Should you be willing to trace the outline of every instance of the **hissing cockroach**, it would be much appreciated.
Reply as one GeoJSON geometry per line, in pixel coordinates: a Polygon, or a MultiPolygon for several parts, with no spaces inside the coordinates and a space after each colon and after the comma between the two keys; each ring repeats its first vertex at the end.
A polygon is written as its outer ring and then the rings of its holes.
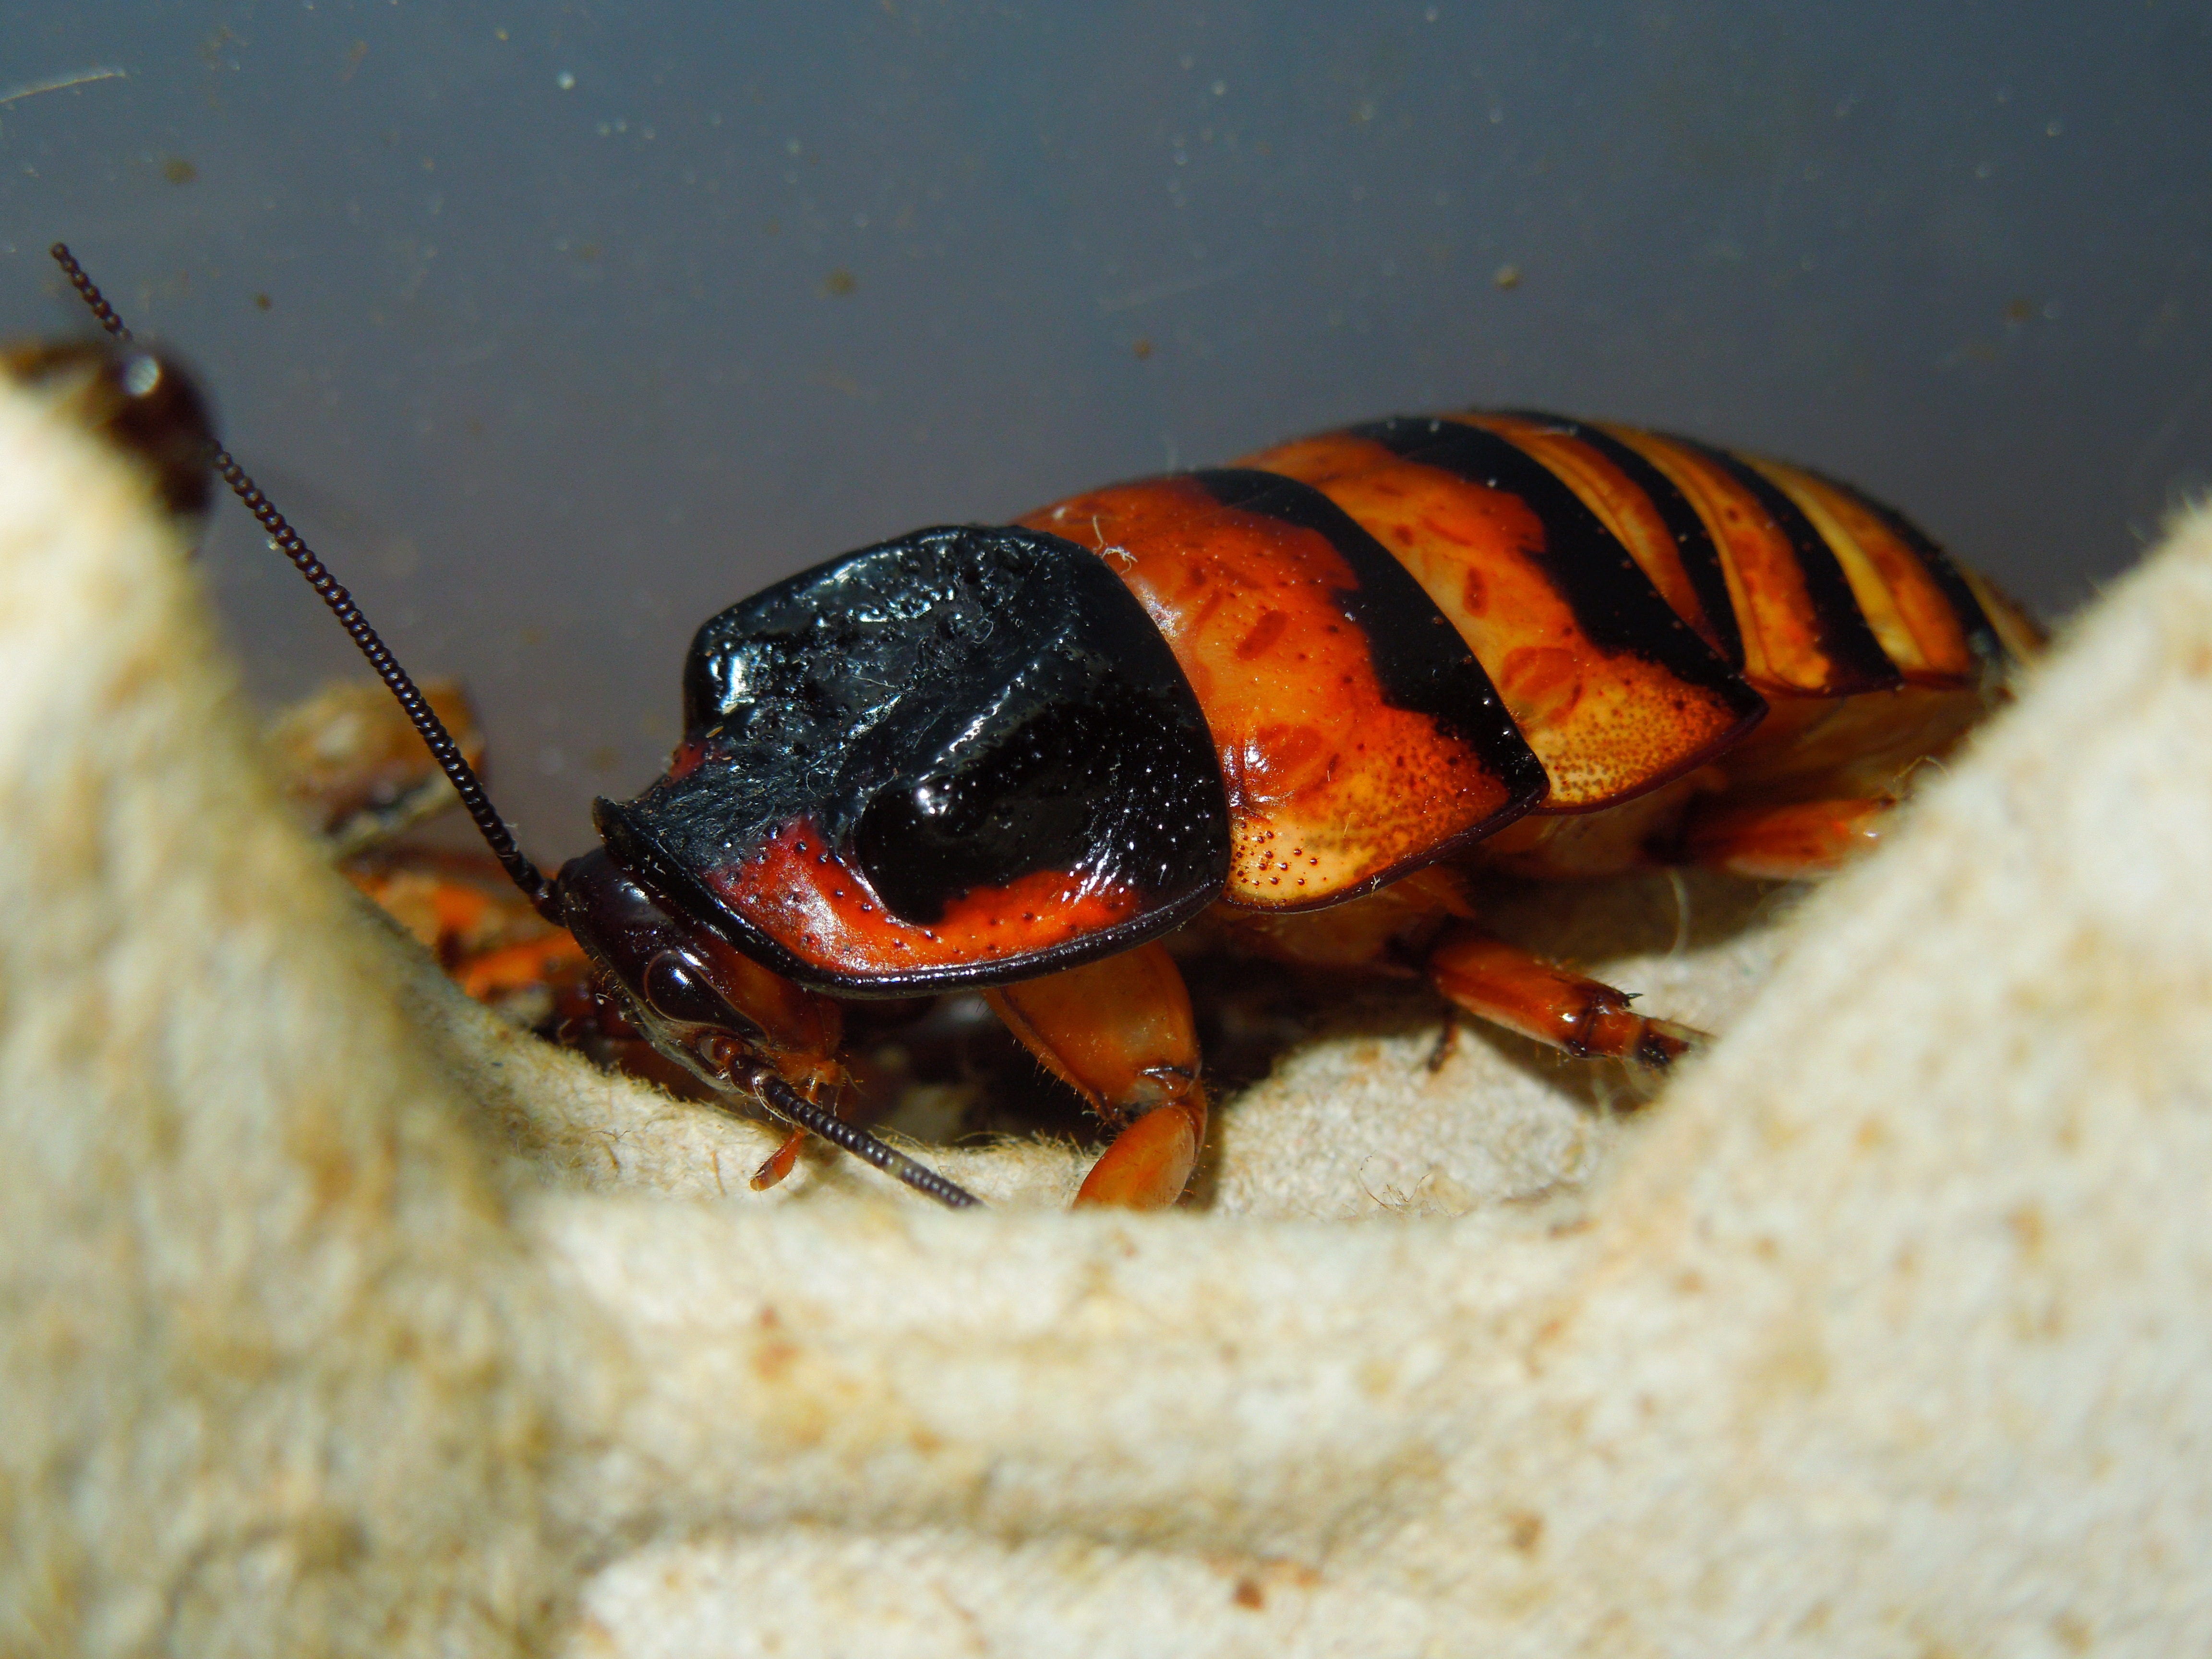
{"type": "MultiPolygon", "coordinates": [[[[830,561],[728,608],[700,628],[684,668],[684,734],[665,776],[632,800],[594,803],[602,843],[548,878],[517,849],[465,760],[348,597],[225,452],[214,466],[322,593],[422,732],[508,873],[543,914],[573,931],[620,1006],[660,1050],[709,1084],[834,1140],[950,1204],[970,1196],[839,1118],[841,1000],[977,987],[1020,1041],[1119,1131],[1076,1201],[1158,1207],[1181,1195],[1206,1132],[1189,1000],[1160,936],[1201,919],[1246,948],[1294,962],[1353,967],[1415,961],[1456,1006],[1570,1053],[1663,1068],[1698,1034],[1632,1012],[1626,995],[1485,936],[1460,882],[1471,867],[1565,878],[1684,863],[1778,878],[1824,870],[1872,839],[1915,763],[1945,749],[1983,712],[2033,625],[1897,512],[1814,472],[1649,432],[1534,414],[1474,412],[1382,421],[1288,443],[1227,468],[1117,484],[1039,509],[1007,526],[927,528],[830,561]]],[[[121,325],[64,248],[55,255],[111,331],[121,325]]],[[[799,1130],[756,1182],[787,1170],[799,1130]]]]}

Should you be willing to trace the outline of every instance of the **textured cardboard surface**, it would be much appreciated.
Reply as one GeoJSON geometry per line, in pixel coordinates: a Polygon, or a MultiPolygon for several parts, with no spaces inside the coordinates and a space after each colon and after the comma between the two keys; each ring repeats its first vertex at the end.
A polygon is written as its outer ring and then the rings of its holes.
{"type": "Polygon", "coordinates": [[[824,1159],[765,1198],[744,1188],[767,1132],[611,1079],[496,1026],[350,899],[276,807],[179,550],[105,456],[0,400],[0,1651],[673,1654],[2176,1652],[2212,1642],[2212,1337],[2204,1321],[2212,1056],[2212,522],[2197,520],[2064,642],[2014,711],[1921,797],[1890,848],[1800,903],[1692,883],[1686,943],[1665,883],[1516,899],[1505,928],[1571,952],[1726,1037],[1650,1109],[1619,1115],[1600,1085],[1508,1040],[1465,1034],[1436,1071],[1421,1003],[1348,991],[1316,1040],[1219,1115],[1204,1209],[1148,1218],[1059,1214],[1080,1160],[1048,1144],[947,1151],[940,1162],[1000,1207],[949,1215],[824,1159]]]}

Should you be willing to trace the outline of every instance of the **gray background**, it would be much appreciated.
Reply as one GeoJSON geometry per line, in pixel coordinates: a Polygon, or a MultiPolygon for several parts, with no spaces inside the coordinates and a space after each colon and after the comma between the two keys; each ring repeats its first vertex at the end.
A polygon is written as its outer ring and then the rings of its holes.
{"type": "MultiPolygon", "coordinates": [[[[233,447],[307,532],[419,672],[464,672],[488,714],[497,798],[542,856],[580,849],[589,795],[641,787],[675,736],[680,653],[699,619],[771,578],[922,522],[995,519],[1113,477],[1196,464],[1345,420],[1481,400],[1621,417],[1813,461],[1889,497],[2050,615],[2130,562],[2170,507],[2212,476],[2212,10],[2204,3],[1191,5],[453,6],[295,3],[7,7],[0,15],[0,333],[81,328],[43,253],[66,237],[141,329],[179,346],[210,380],[233,447]]],[[[259,695],[289,696],[352,665],[316,603],[229,509],[207,562],[259,695]]]]}

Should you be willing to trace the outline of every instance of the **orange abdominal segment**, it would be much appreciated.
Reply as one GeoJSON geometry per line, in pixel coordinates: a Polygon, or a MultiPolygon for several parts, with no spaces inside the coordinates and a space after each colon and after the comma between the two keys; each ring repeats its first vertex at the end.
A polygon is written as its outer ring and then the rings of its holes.
{"type": "Polygon", "coordinates": [[[1747,463],[1778,485],[1811,520],[1841,562],[1855,597],[1886,653],[1910,684],[1946,689],[1972,685],[1979,679],[1983,665],[1967,633],[1973,621],[1944,590],[1933,573],[1878,511],[1850,492],[1808,472],[1777,462],[1747,457],[1747,463]]]}
{"type": "MultiPolygon", "coordinates": [[[[1557,475],[1603,523],[1674,612],[1723,658],[1733,661],[1741,650],[1730,611],[1717,556],[1710,558],[1710,576],[1685,552],[1680,526],[1668,521],[1664,477],[1654,479],[1634,457],[1582,423],[1545,416],[1482,412],[1455,417],[1507,439],[1557,475]]],[[[1697,550],[1710,553],[1709,542],[1697,550]]]]}
{"type": "MultiPolygon", "coordinates": [[[[1692,769],[1737,738],[1759,715],[1762,706],[1675,612],[1601,518],[1538,461],[1498,435],[1450,420],[1392,422],[1299,441],[1255,456],[1251,464],[1299,478],[1323,490],[1396,556],[1473,647],[1550,779],[1544,811],[1589,811],[1641,792],[1692,769]]],[[[1656,550],[1661,531],[1613,502],[1616,524],[1634,527],[1656,550]]],[[[1669,577],[1686,604],[1695,604],[1677,559],[1669,577]]]]}
{"type": "Polygon", "coordinates": [[[1330,535],[1271,512],[1223,504],[1210,480],[1249,480],[1260,475],[1225,473],[1141,482],[1096,491],[1034,514],[1022,522],[1091,546],[1132,590],[1165,638],[1206,714],[1228,788],[1232,851],[1225,897],[1233,903],[1268,909],[1308,908],[1339,901],[1420,865],[1523,811],[1541,791],[1541,780],[1461,641],[1398,570],[1387,569],[1418,612],[1393,611],[1388,625],[1360,605],[1375,599],[1376,572],[1358,570],[1330,535]],[[1458,708],[1412,707],[1388,682],[1407,633],[1428,661],[1441,657],[1461,677],[1458,708]]]}
{"type": "Polygon", "coordinates": [[[1627,428],[1607,426],[1602,430],[1650,462],[1692,503],[1720,548],[1744,645],[1744,675],[1754,687],[1833,696],[1893,687],[1900,678],[1854,600],[1853,590],[1838,559],[1778,488],[1744,462],[1711,448],[1627,428]]]}

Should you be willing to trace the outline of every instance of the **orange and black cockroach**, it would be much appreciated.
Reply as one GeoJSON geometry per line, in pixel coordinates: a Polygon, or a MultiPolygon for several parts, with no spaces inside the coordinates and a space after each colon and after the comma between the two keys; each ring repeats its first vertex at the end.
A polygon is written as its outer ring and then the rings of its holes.
{"type": "MultiPolygon", "coordinates": [[[[633,799],[594,803],[601,843],[547,877],[518,849],[464,756],[344,592],[225,452],[214,469],[321,593],[422,732],[515,886],[579,943],[622,1012],[658,1051],[723,1095],[758,1102],[795,1129],[759,1181],[780,1179],[802,1128],[824,1136],[949,1205],[973,1198],[837,1116],[842,1003],[976,988],[1024,1046],[1118,1131],[1076,1201],[1157,1208],[1181,1196],[1205,1136],[1206,1108],[1189,1000],[1162,936],[1194,923],[1276,959],[1352,968],[1414,963],[1457,1007],[1569,1053],[1663,1069],[1699,1034],[1632,1010],[1627,995],[1486,936],[1462,878],[1480,868],[1552,879],[1688,864],[1775,878],[1824,871],[1872,840],[1915,766],[1949,747],[1984,711],[2035,635],[2027,618],[1896,511],[1815,472],[1648,431],[1516,411],[1386,419],[1282,445],[1224,468],[1118,484],[1041,508],[1008,525],[927,528],[829,561],[731,606],[701,626],[683,668],[684,736],[664,776],[633,799]]],[[[63,268],[112,331],[121,325],[64,248],[63,268]]]]}

